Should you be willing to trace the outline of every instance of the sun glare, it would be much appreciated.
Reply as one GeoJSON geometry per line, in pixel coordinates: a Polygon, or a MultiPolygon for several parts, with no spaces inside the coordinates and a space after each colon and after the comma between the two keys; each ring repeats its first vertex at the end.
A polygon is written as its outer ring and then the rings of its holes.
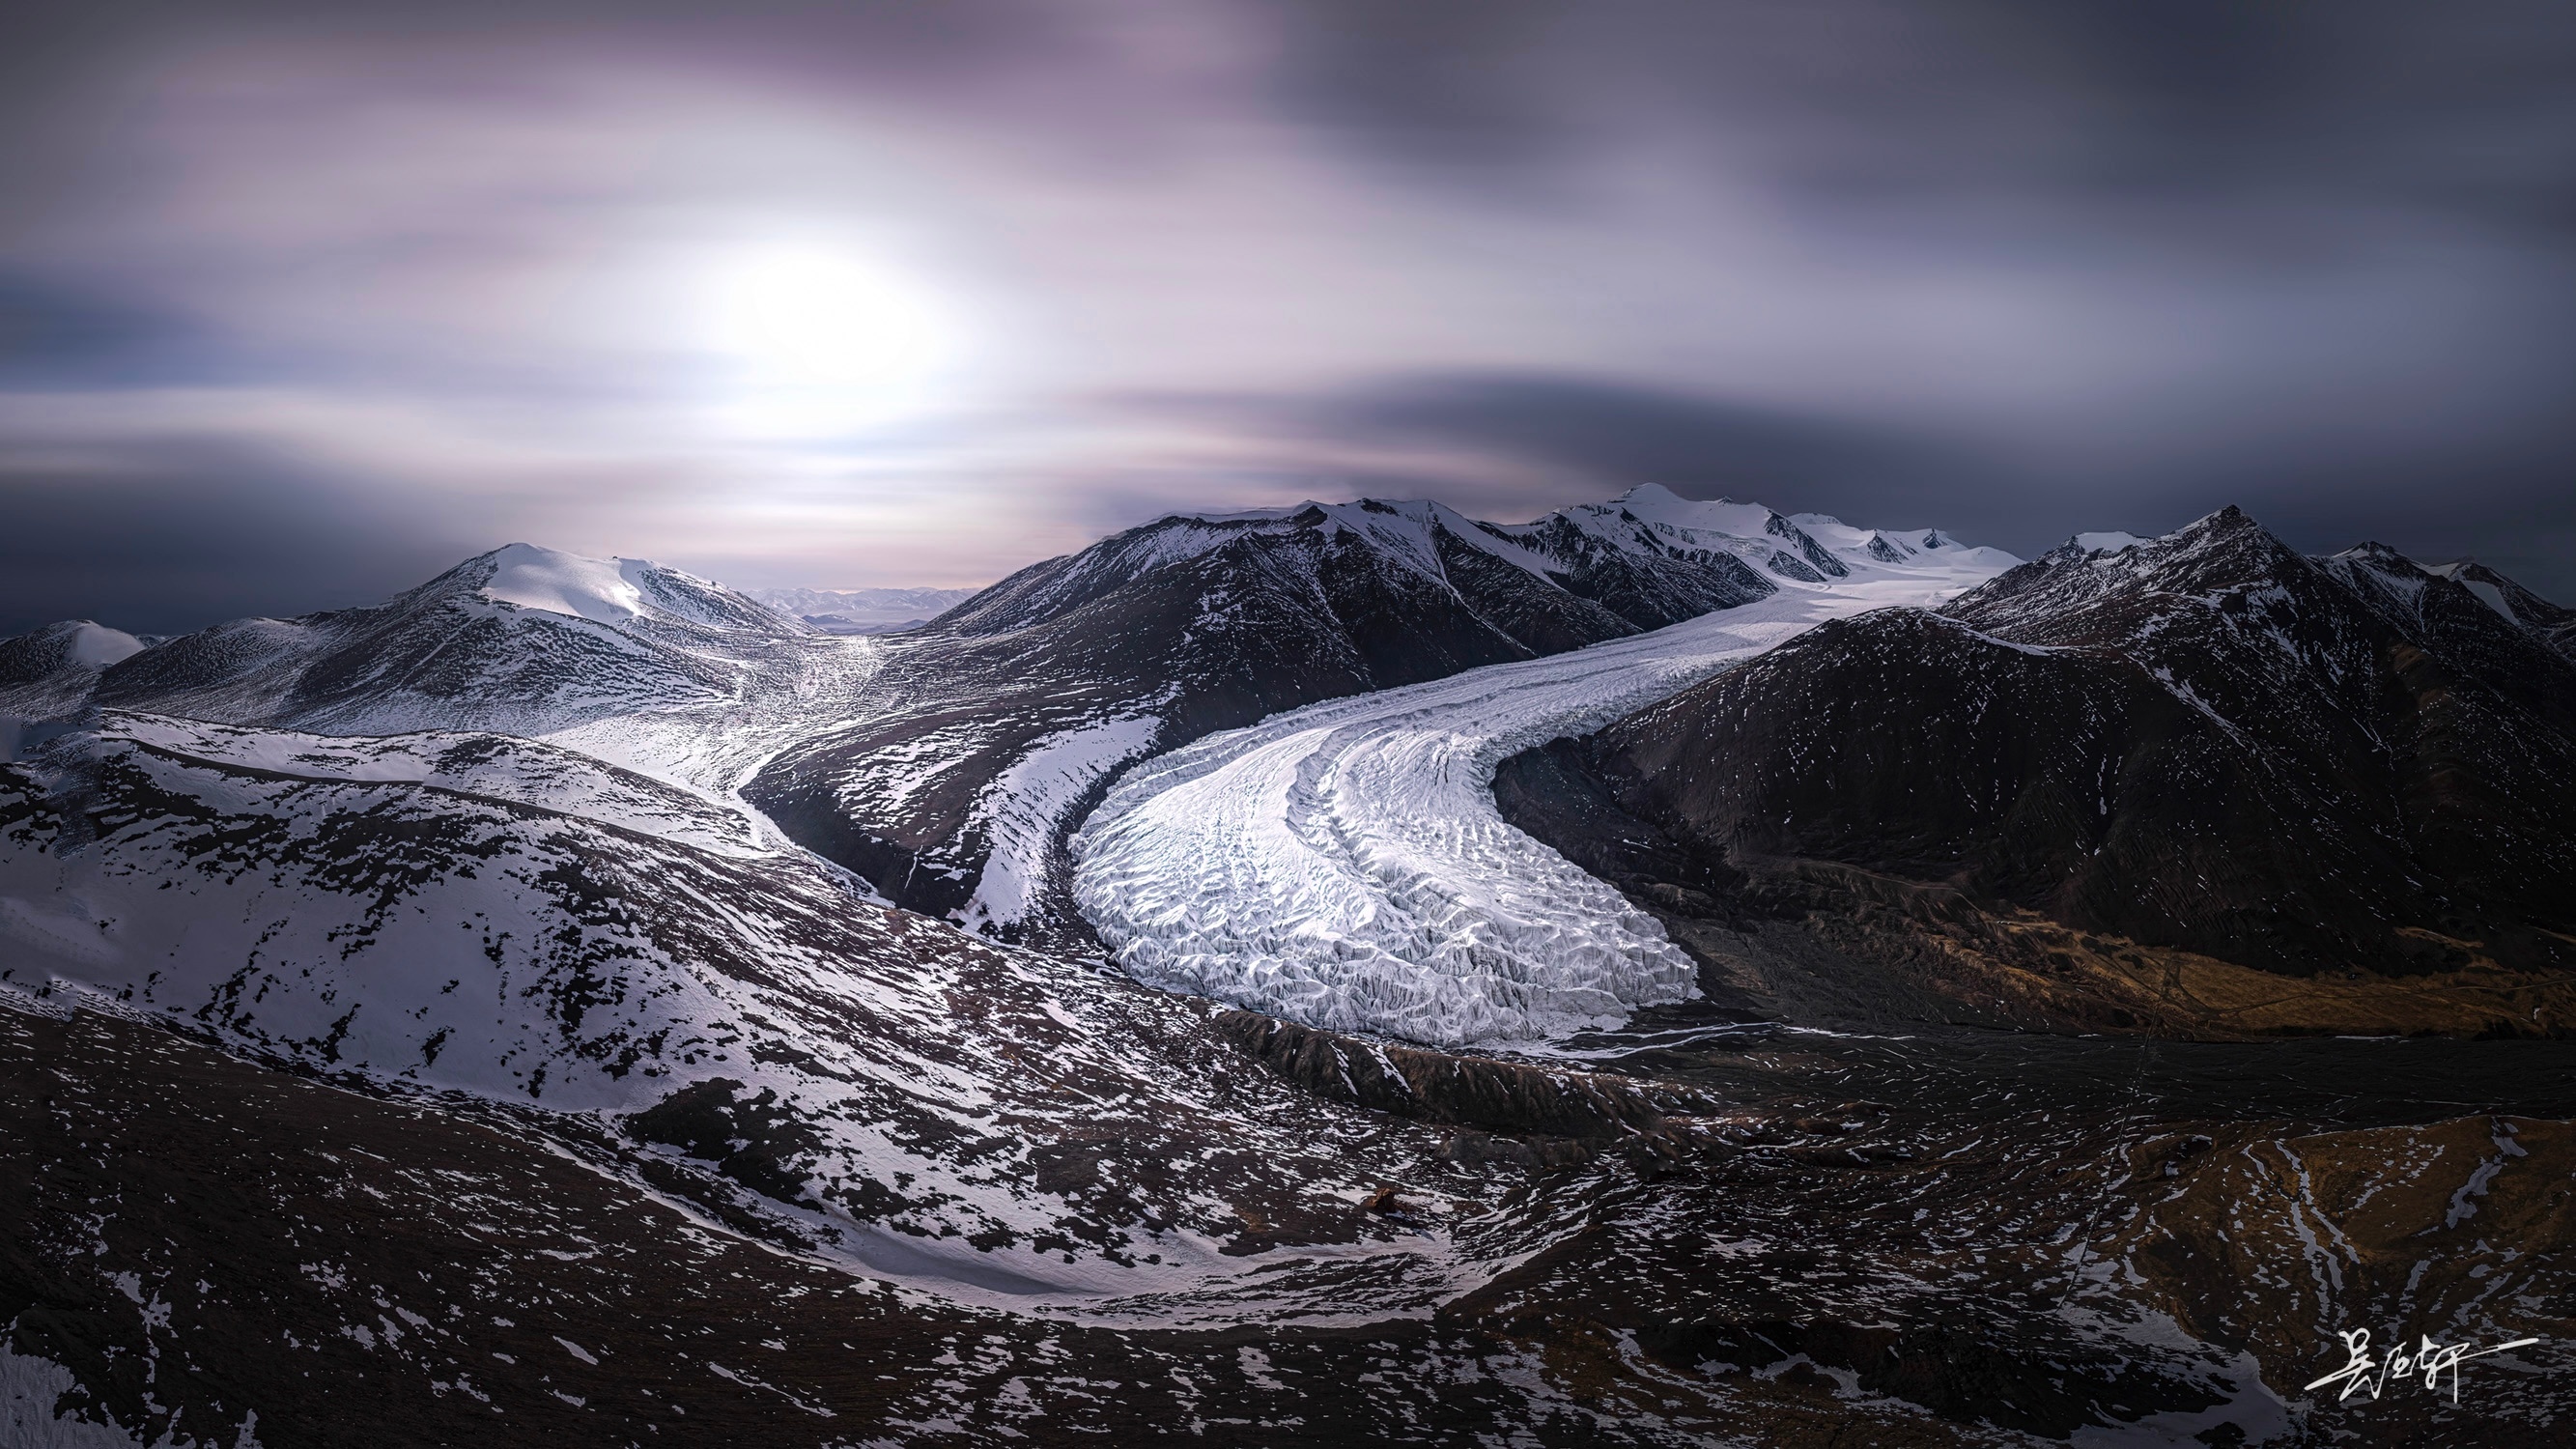
{"type": "Polygon", "coordinates": [[[761,247],[731,257],[717,268],[710,292],[712,341],[733,364],[742,418],[766,431],[817,432],[864,426],[918,409],[959,358],[956,322],[933,288],[864,256],[820,247],[761,247]]]}

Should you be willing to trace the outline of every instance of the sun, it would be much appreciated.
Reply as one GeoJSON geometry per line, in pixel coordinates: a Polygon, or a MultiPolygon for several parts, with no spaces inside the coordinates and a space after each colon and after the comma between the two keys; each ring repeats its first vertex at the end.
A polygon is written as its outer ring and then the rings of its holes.
{"type": "Polygon", "coordinates": [[[727,360],[744,414],[769,430],[806,432],[868,425],[920,409],[959,360],[962,339],[952,310],[933,287],[869,256],[826,246],[794,244],[752,247],[727,257],[713,269],[707,293],[710,339],[727,360]]]}

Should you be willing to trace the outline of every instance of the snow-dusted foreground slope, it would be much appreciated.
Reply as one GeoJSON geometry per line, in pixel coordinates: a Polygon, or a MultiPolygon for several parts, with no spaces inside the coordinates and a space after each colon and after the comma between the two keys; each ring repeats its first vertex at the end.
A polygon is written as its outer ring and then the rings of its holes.
{"type": "MultiPolygon", "coordinates": [[[[541,743],[471,732],[340,739],[111,711],[0,770],[0,1007],[57,1012],[73,1002],[171,1024],[252,1055],[412,1094],[450,1094],[589,1119],[661,1164],[691,1161],[782,1206],[800,1236],[864,1269],[1027,1305],[1139,1300],[1155,1316],[1191,1312],[1177,1294],[1264,1292],[1366,1266],[1378,1307],[1447,1271],[1446,1244],[1383,1225],[1355,1208],[1392,1153],[1384,1131],[1240,1065],[1190,1005],[1066,961],[992,946],[937,922],[855,899],[841,878],[793,849],[772,849],[702,796],[541,743]],[[1225,1246],[1253,1221],[1328,1224],[1324,1248],[1264,1258],[1258,1285],[1225,1246]]],[[[1316,1299],[1355,1307],[1357,1290],[1325,1283],[1316,1299]]]]}
{"type": "Polygon", "coordinates": [[[1287,712],[1148,761],[1114,789],[1074,841],[1076,900],[1119,961],[1140,979],[1314,1024],[1447,1043],[1546,1037],[1694,994],[1692,963],[1619,894],[1500,819],[1489,784],[1500,759],[1556,736],[1587,732],[1766,650],[1822,621],[1888,605],[1931,605],[2019,562],[1997,550],[1945,546],[1884,563],[1857,529],[1852,542],[1837,549],[1847,575],[1814,584],[1784,578],[1774,594],[1641,636],[1287,712]]]}

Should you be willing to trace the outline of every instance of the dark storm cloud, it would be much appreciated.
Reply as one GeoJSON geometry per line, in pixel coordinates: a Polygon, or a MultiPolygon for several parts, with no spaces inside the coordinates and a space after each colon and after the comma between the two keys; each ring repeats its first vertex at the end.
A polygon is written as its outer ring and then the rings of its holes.
{"type": "Polygon", "coordinates": [[[2268,358],[2252,377],[2214,347],[2207,366],[2234,395],[2180,410],[2142,398],[2156,446],[2070,447],[2044,414],[1941,431],[1831,408],[1785,409],[1669,390],[1534,376],[1405,381],[1333,405],[1336,422],[1365,432],[1441,437],[1470,453],[1530,455],[1604,482],[1654,477],[1692,493],[1730,492],[1876,520],[1933,511],[1945,525],[2027,551],[2083,526],[2160,528],[2237,501],[2305,547],[2325,549],[2377,534],[2433,557],[2469,552],[2512,561],[2540,586],[2576,598],[2576,352],[2568,346],[2576,237],[2576,11],[2553,5],[2294,4],[1950,1],[1792,6],[1638,3],[1373,6],[1361,0],[1295,2],[1283,93],[1361,151],[1507,206],[1557,206],[1623,150],[1668,148],[1702,167],[1757,173],[1760,195],[1820,246],[1863,254],[1971,257],[2055,274],[2128,256],[2108,271],[2233,303],[2268,358]],[[2339,303],[2344,329],[2271,312],[2349,257],[2377,249],[2401,259],[2339,303]],[[2395,360],[2363,386],[2328,380],[2344,359],[2378,350],[2395,360]],[[2406,305],[2432,329],[2378,320],[2406,305]],[[2494,312],[2467,321],[2478,291],[2494,312]]]}
{"type": "MultiPolygon", "coordinates": [[[[2447,206],[2483,199],[2497,217],[2562,226],[2571,219],[2565,184],[2576,155],[2569,67],[2576,58],[2576,19],[2565,7],[2511,0],[2444,8],[2387,2],[2271,5],[2209,0],[2137,5],[2126,0],[1837,0],[1805,5],[1618,0],[1575,6],[1516,0],[1432,0],[1396,7],[1359,0],[1282,0],[1287,39],[1279,81],[1288,100],[1380,154],[1409,152],[1429,162],[1469,156],[1530,166],[1597,164],[1601,144],[1635,144],[1641,131],[1702,132],[1766,166],[1776,182],[1822,196],[1989,204],[1998,192],[2048,190],[2064,205],[2116,194],[2175,201],[2239,188],[2309,200],[2333,194],[2447,206]]],[[[1487,168],[1459,174],[1492,182],[1506,173],[1487,168]]]]}
{"type": "Polygon", "coordinates": [[[1964,493],[2005,491],[2013,483],[1997,460],[1982,456],[1958,439],[1857,420],[1837,419],[1578,377],[1501,374],[1389,380],[1359,387],[1312,410],[1311,425],[1325,434],[1454,447],[1470,458],[1513,457],[1612,492],[1638,481],[1655,481],[1691,496],[1758,498],[1791,511],[1851,511],[1854,517],[1888,518],[1893,513],[1940,512],[1964,493]]]}
{"type": "Polygon", "coordinates": [[[1882,524],[1933,523],[2027,553],[2081,527],[2161,528],[2235,501],[2311,549],[2372,536],[2425,555],[2471,551],[2576,596],[2576,110],[2576,11],[2561,5],[2065,0],[1404,0],[1147,0],[850,5],[577,0],[35,4],[16,9],[0,77],[0,460],[13,618],[116,610],[117,588],[157,627],[378,596],[511,535],[783,583],[972,582],[1163,508],[1255,504],[1332,491],[1433,493],[1488,516],[1525,515],[1646,480],[1882,524]],[[778,421],[691,332],[702,282],[781,237],[845,241],[968,323],[978,360],[903,416],[844,430],[778,421]]]}
{"type": "Polygon", "coordinates": [[[87,618],[135,633],[173,633],[250,615],[286,616],[377,601],[508,539],[475,536],[476,520],[377,500],[336,480],[306,475],[296,461],[248,454],[235,447],[171,445],[132,453],[108,465],[94,459],[54,464],[0,459],[0,633],[4,637],[62,618],[87,618]]]}
{"type": "Polygon", "coordinates": [[[1982,448],[1975,437],[1642,386],[1599,377],[1521,372],[1474,372],[1369,378],[1323,397],[1296,399],[1181,394],[1131,397],[1126,405],[1266,442],[1267,468],[1310,492],[1437,498],[1481,517],[1517,521],[1574,499],[1608,497],[1640,482],[1656,482],[1690,497],[1757,500],[1790,512],[1826,512],[1890,527],[1937,523],[1996,542],[2020,533],[2048,489],[2018,462],[1982,448]]]}

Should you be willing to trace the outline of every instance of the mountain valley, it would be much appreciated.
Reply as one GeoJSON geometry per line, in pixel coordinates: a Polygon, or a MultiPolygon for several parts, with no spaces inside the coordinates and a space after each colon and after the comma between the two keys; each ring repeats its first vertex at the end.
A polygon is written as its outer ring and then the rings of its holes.
{"type": "Polygon", "coordinates": [[[2435,1443],[2565,1431],[2576,1272],[2576,677],[2562,611],[2479,564],[2426,569],[2377,544],[2310,559],[2231,509],[2157,539],[2086,534],[2039,558],[1651,488],[1511,526],[1378,499],[1155,520],[881,632],[853,597],[755,597],[658,565],[509,544],[377,606],[154,638],[71,620],[0,645],[0,1214],[0,1428],[29,1445],[1055,1443],[1110,1433],[1224,1443],[1640,1444],[2435,1443]],[[2307,1389],[2355,1327],[2526,1348],[2467,1366],[2468,1393],[2342,1401],[2307,1389]]]}

